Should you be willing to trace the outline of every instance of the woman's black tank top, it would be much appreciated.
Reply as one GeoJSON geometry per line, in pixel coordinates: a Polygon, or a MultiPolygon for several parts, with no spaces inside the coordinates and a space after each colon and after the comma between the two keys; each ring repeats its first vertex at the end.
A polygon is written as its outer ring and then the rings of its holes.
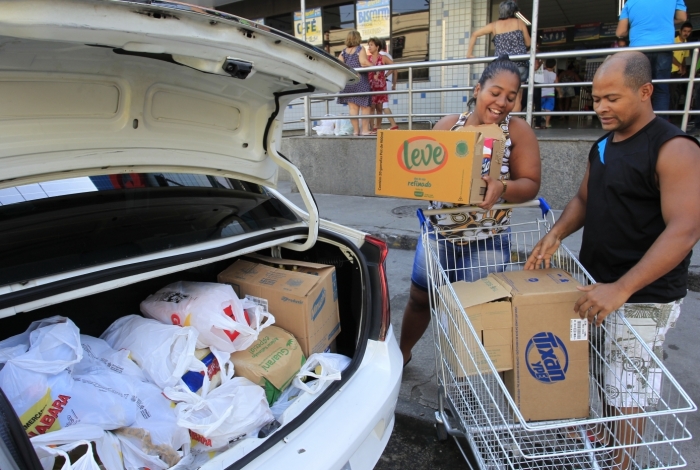
{"type": "MultiPolygon", "coordinates": [[[[637,264],[665,228],[661,207],[660,191],[656,178],[656,165],[660,147],[674,137],[684,137],[698,143],[671,123],[657,117],[633,136],[621,142],[612,142],[612,133],[606,135],[593,145],[589,155],[590,168],[585,223],[580,258],[581,262],[597,282],[611,283],[616,281],[637,264]]],[[[627,302],[650,303],[667,303],[685,297],[687,290],[687,277],[690,258],[690,253],[682,262],[668,273],[634,294],[627,302]]]]}

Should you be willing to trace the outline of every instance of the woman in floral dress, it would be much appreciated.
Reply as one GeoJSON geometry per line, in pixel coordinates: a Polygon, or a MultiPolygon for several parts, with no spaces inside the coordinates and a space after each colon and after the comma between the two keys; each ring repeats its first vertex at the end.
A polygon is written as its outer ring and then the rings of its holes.
{"type": "MultiPolygon", "coordinates": [[[[388,65],[393,64],[393,60],[385,55],[381,55],[382,42],[379,38],[373,37],[368,40],[369,60],[372,66],[388,65]]],[[[369,77],[370,89],[374,92],[387,90],[386,71],[369,72],[369,77]]],[[[388,103],[388,95],[384,94],[371,95],[371,114],[383,115],[384,103],[388,103]]],[[[375,134],[381,126],[382,117],[374,119],[374,125],[371,134],[375,134]]]]}
{"type": "MultiPolygon", "coordinates": [[[[370,66],[371,64],[364,49],[361,45],[361,34],[357,31],[350,31],[347,36],[345,43],[346,47],[337,58],[352,68],[357,68],[370,66]]],[[[351,116],[356,116],[360,114],[371,114],[371,95],[365,95],[363,96],[352,96],[346,97],[342,96],[337,99],[338,104],[348,104],[351,116]]],[[[360,73],[361,80],[353,84],[348,84],[341,93],[362,93],[371,92],[367,73],[360,73]]],[[[354,135],[370,135],[369,124],[369,119],[350,119],[354,130],[354,135]],[[360,134],[360,125],[359,120],[362,124],[362,131],[360,134]]]]}

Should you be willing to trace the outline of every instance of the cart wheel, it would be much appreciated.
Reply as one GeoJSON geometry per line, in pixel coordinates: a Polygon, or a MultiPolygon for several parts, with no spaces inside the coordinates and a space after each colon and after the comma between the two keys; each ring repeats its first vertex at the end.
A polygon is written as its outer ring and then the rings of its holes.
{"type": "Polygon", "coordinates": [[[437,436],[438,441],[446,441],[449,437],[445,427],[443,423],[435,423],[436,430],[437,436]]]}

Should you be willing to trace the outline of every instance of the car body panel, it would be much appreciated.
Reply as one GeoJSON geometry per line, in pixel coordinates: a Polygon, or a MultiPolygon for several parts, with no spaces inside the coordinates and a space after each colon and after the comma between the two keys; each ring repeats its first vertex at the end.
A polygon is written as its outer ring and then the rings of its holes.
{"type": "Polygon", "coordinates": [[[260,30],[231,16],[219,17],[176,8],[177,4],[164,2],[144,3],[100,0],[0,0],[0,103],[0,164],[2,168],[0,188],[64,177],[88,176],[103,173],[107,167],[113,172],[181,171],[239,178],[275,187],[278,167],[268,153],[265,138],[279,140],[281,123],[268,127],[268,122],[278,106],[282,108],[291,100],[315,90],[335,92],[357,77],[355,72],[311,46],[304,46],[285,35],[260,30]],[[222,67],[230,59],[251,63],[254,71],[245,79],[231,77],[222,67]]]}
{"type": "MultiPolygon", "coordinates": [[[[276,467],[283,461],[285,469],[313,470],[372,469],[381,455],[392,432],[394,421],[394,413],[400,388],[402,358],[392,329],[390,327],[386,341],[368,341],[366,352],[358,369],[343,387],[326,402],[311,418],[258,458],[245,466],[246,470],[276,467]]],[[[226,468],[241,457],[235,447],[230,451],[215,458],[201,469],[206,470],[226,468]]],[[[249,450],[242,447],[241,452],[249,450]]]]}

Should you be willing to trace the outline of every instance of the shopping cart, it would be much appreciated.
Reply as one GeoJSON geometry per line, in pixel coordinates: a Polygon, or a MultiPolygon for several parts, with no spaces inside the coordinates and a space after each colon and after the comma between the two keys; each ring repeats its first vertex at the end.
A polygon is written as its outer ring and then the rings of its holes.
{"type": "MultiPolygon", "coordinates": [[[[500,205],[493,208],[538,207],[542,213],[532,222],[497,225],[499,219],[487,220],[468,228],[437,228],[427,218],[437,214],[474,211],[468,208],[419,211],[427,264],[430,305],[436,351],[437,378],[439,390],[437,420],[438,438],[445,439],[452,435],[470,465],[469,453],[480,469],[613,469],[615,456],[624,452],[633,463],[629,468],[642,469],[682,468],[686,463],[675,444],[692,438],[685,425],[686,414],[697,409],[692,400],[620,313],[615,312],[608,316],[601,327],[589,326],[590,376],[590,413],[588,418],[542,422],[527,422],[519,411],[458,300],[450,282],[480,278],[488,272],[521,270],[532,248],[554,223],[554,217],[544,200],[516,205],[500,205]],[[643,385],[659,381],[663,384],[660,393],[651,388],[642,393],[628,393],[624,404],[627,414],[622,416],[617,397],[636,381],[643,385]],[[445,259],[454,259],[457,250],[478,250],[482,256],[472,256],[470,262],[451,265],[445,259]],[[630,355],[643,347],[652,359],[646,362],[630,355]],[[628,373],[615,375],[612,365],[616,360],[628,373]],[[634,434],[625,438],[614,434],[616,427],[634,434]],[[500,240],[500,251],[489,244],[500,240]],[[470,453],[461,446],[464,440],[468,445],[470,453]],[[621,422],[636,424],[622,428],[621,422]]],[[[562,268],[584,285],[595,282],[569,250],[562,244],[551,259],[552,267],[562,268]]]]}

